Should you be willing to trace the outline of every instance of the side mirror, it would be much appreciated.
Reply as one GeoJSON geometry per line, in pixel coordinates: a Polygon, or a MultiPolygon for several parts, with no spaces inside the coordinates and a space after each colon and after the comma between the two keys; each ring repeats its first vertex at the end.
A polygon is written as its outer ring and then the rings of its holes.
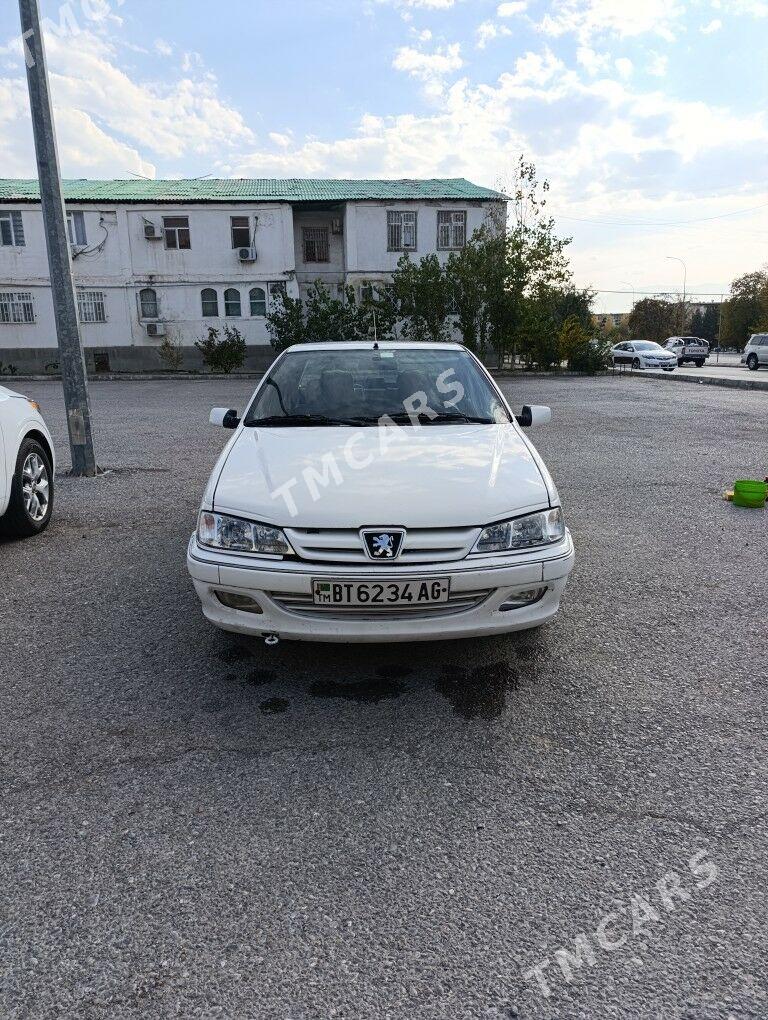
{"type": "Polygon", "coordinates": [[[529,427],[539,425],[548,424],[552,418],[551,408],[543,405],[525,405],[522,410],[521,414],[515,416],[518,423],[521,427],[529,427]]]}
{"type": "Polygon", "coordinates": [[[236,429],[240,422],[240,417],[239,419],[237,409],[217,407],[212,409],[210,413],[209,420],[210,424],[228,429],[236,429]]]}

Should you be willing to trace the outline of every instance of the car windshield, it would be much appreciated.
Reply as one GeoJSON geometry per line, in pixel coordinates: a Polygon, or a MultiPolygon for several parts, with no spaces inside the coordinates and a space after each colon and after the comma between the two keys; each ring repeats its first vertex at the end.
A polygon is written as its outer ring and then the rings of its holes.
{"type": "Polygon", "coordinates": [[[664,350],[658,343],[652,342],[634,342],[634,350],[645,351],[662,351],[664,350]]]}
{"type": "Polygon", "coordinates": [[[509,422],[509,416],[493,387],[468,352],[460,349],[376,348],[290,350],[277,361],[253,400],[244,421],[245,425],[307,426],[328,425],[377,425],[381,419],[399,424],[447,425],[467,422],[488,424],[509,422]]]}

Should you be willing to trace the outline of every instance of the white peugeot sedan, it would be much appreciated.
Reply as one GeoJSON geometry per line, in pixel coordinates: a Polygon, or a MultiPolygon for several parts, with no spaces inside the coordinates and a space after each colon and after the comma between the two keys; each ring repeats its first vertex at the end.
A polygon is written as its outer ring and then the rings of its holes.
{"type": "Polygon", "coordinates": [[[459,344],[349,342],[297,345],[279,355],[259,385],[242,418],[235,409],[214,408],[210,421],[234,430],[210,477],[188,551],[187,564],[207,619],[224,630],[265,637],[339,642],[408,641],[479,636],[540,626],[555,616],[575,555],[553,480],[522,427],[550,421],[549,407],[524,407],[517,417],[481,363],[459,344]]]}
{"type": "Polygon", "coordinates": [[[43,531],[49,523],[53,509],[55,453],[52,439],[36,402],[0,385],[0,534],[20,538],[33,536],[43,531]]]}

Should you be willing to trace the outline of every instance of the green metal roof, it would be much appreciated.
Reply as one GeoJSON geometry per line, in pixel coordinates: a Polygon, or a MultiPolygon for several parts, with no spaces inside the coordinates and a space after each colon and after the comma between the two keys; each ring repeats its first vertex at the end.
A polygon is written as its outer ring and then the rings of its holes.
{"type": "MultiPolygon", "coordinates": [[[[489,201],[506,199],[499,192],[478,186],[462,178],[414,180],[264,179],[133,180],[64,180],[63,187],[65,200],[73,202],[129,203],[252,202],[274,201],[291,203],[366,200],[438,200],[455,199],[489,201]]],[[[39,202],[38,180],[0,179],[0,202],[39,202]]]]}

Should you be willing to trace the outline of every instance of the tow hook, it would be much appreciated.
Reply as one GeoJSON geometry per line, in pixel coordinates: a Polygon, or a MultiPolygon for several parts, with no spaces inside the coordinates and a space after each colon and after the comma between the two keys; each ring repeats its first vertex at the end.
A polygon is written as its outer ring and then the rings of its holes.
{"type": "Polygon", "coordinates": [[[274,633],[270,633],[265,636],[265,644],[268,646],[276,646],[279,642],[279,635],[274,633]]]}

